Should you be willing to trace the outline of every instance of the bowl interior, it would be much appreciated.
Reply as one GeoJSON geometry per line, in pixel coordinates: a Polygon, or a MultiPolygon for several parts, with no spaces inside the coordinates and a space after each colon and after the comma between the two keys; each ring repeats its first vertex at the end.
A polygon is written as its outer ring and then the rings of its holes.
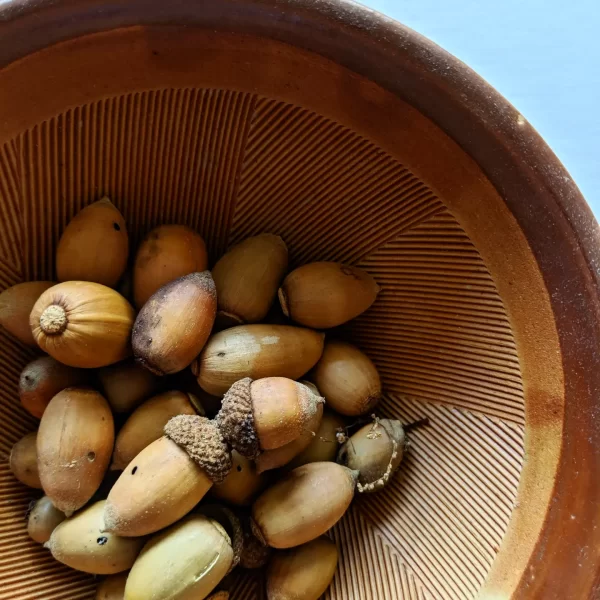
{"type": "MultiPolygon", "coordinates": [[[[385,491],[360,498],[332,532],[341,550],[340,567],[327,597],[336,600],[398,598],[471,599],[485,589],[508,591],[525,566],[548,499],[560,440],[560,414],[525,433],[527,382],[535,381],[538,392],[561,403],[556,380],[537,376],[544,370],[562,371],[552,350],[557,345],[547,293],[524,236],[498,194],[471,158],[422,114],[373,83],[321,57],[273,41],[190,29],[133,27],[87,36],[42,50],[0,72],[3,113],[0,128],[0,287],[54,276],[54,249],[66,222],[85,205],[107,194],[124,214],[134,243],[158,223],[185,223],[205,236],[212,262],[232,243],[264,231],[281,234],[290,248],[293,266],[318,259],[348,262],[366,268],[383,288],[371,310],[338,332],[364,349],[379,367],[386,393],[378,414],[410,421],[429,416],[431,426],[415,431],[401,471],[385,491]],[[536,496],[527,492],[523,456],[528,443],[534,458],[543,444],[546,462],[537,470],[536,496]],[[527,333],[532,327],[547,338],[549,351],[540,356],[527,333]],[[527,495],[527,514],[515,514],[519,493],[527,495]]],[[[33,493],[14,481],[5,463],[0,472],[0,599],[93,598],[94,581],[56,564],[46,551],[27,539],[23,520],[33,493]]],[[[20,407],[15,393],[19,372],[33,353],[0,331],[0,414],[3,452],[36,424],[20,407]]],[[[234,577],[232,599],[244,600],[262,597],[259,573],[234,577]]]]}

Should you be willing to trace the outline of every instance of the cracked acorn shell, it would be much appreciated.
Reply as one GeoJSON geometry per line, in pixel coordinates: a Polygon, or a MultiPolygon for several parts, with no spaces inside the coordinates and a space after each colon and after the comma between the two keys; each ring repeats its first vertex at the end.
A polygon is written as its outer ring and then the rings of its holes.
{"type": "Polygon", "coordinates": [[[126,269],[129,250],[128,234],[123,216],[107,197],[87,206],[73,217],[62,234],[56,251],[56,268],[59,281],[90,281],[111,287],[116,285],[126,269]]]}
{"type": "Polygon", "coordinates": [[[134,303],[139,310],[155,292],[168,283],[191,273],[205,271],[208,267],[208,259],[205,243],[201,236],[187,226],[181,225],[163,225],[151,230],[141,244],[137,252],[133,272],[134,303]]]}
{"type": "Polygon", "coordinates": [[[359,268],[334,262],[315,262],[300,267],[288,274],[278,292],[280,303],[285,316],[302,325],[317,329],[326,329],[340,325],[356,317],[368,309],[374,302],[380,289],[373,277],[365,271],[359,268]]]}
{"type": "Polygon", "coordinates": [[[265,476],[257,472],[256,465],[251,461],[243,456],[236,450],[232,450],[232,469],[222,483],[213,485],[210,493],[214,497],[237,506],[246,506],[250,504],[257,493],[264,488],[266,481],[265,476]]]}
{"type": "Polygon", "coordinates": [[[128,573],[124,572],[106,577],[98,586],[94,600],[123,600],[128,573]]]}
{"type": "Polygon", "coordinates": [[[87,384],[90,378],[89,372],[85,370],[67,366],[48,356],[44,356],[30,362],[21,373],[19,381],[19,397],[22,405],[30,414],[39,419],[42,415],[51,399],[59,392],[68,387],[72,387],[87,384]]]}
{"type": "Polygon", "coordinates": [[[380,377],[375,366],[368,356],[356,347],[349,343],[340,341],[328,341],[325,345],[323,353],[312,374],[312,378],[327,400],[328,406],[340,414],[351,416],[357,416],[367,413],[373,409],[380,399],[382,390],[380,377]]]}
{"type": "Polygon", "coordinates": [[[284,549],[301,545],[319,537],[333,527],[345,513],[353,499],[358,472],[352,470],[332,462],[321,462],[304,465],[292,471],[262,494],[255,502],[252,509],[253,529],[256,536],[273,548],[284,549]]]}
{"type": "Polygon", "coordinates": [[[13,445],[9,459],[9,467],[14,476],[23,484],[33,488],[41,489],[42,487],[39,474],[37,456],[37,432],[32,432],[27,434],[13,445]]]}
{"type": "Polygon", "coordinates": [[[42,294],[34,306],[30,316],[30,324],[33,335],[41,349],[60,362],[72,367],[95,368],[106,366],[124,359],[131,354],[130,336],[134,318],[133,308],[120,294],[108,287],[97,283],[81,281],[69,281],[55,285],[42,294]]]}
{"type": "Polygon", "coordinates": [[[217,321],[221,328],[247,323],[255,323],[264,319],[275,299],[278,287],[287,269],[288,261],[288,250],[281,236],[264,233],[244,240],[232,247],[218,261],[212,271],[217,291],[218,306],[217,321]]]}
{"type": "Polygon", "coordinates": [[[275,552],[268,569],[266,579],[267,596],[268,600],[318,600],[330,585],[335,573],[338,561],[338,551],[335,543],[326,537],[322,536],[306,544],[290,550],[275,552]]]}
{"type": "Polygon", "coordinates": [[[339,451],[338,458],[339,463],[359,472],[357,486],[358,492],[374,492],[384,487],[398,468],[402,460],[405,446],[405,432],[400,420],[378,419],[372,423],[365,426],[352,435],[339,451]]]}
{"type": "Polygon", "coordinates": [[[209,337],[215,319],[217,298],[214,282],[209,271],[189,274],[167,284],[154,293],[140,311],[133,327],[132,340],[133,350],[138,362],[157,375],[165,375],[179,372],[188,366],[199,354],[209,337]]]}
{"type": "Polygon", "coordinates": [[[321,356],[324,342],[324,334],[303,328],[281,325],[252,324],[254,325],[243,325],[222,331],[212,336],[199,357],[192,365],[192,369],[198,380],[199,385],[208,393],[217,396],[225,394],[234,383],[246,377],[257,379],[276,376],[297,379],[301,377],[315,365],[321,356]]]}
{"type": "Polygon", "coordinates": [[[71,568],[88,573],[103,575],[119,573],[132,567],[145,541],[143,538],[124,538],[103,531],[103,517],[105,501],[99,501],[87,507],[56,527],[45,547],[49,549],[55,559],[71,568]]]}
{"type": "Polygon", "coordinates": [[[147,446],[162,436],[164,427],[171,418],[180,414],[196,415],[196,411],[189,394],[178,391],[168,391],[153,397],[146,401],[133,412],[120,430],[115,442],[111,470],[122,470],[147,446]]]}
{"type": "Polygon", "coordinates": [[[224,528],[216,521],[200,514],[193,514],[153,538],[146,544],[132,568],[128,577],[125,590],[125,600],[204,600],[213,591],[229,570],[233,559],[233,552],[230,540],[224,528]]]}
{"type": "Polygon", "coordinates": [[[263,451],[278,448],[300,437],[317,412],[324,399],[317,395],[307,386],[283,377],[270,377],[253,381],[249,378],[242,379],[234,384],[223,398],[222,407],[215,420],[226,442],[246,458],[255,459],[263,451]]]}
{"type": "Polygon", "coordinates": [[[36,501],[29,513],[27,530],[30,538],[39,543],[43,544],[49,540],[52,533],[57,526],[66,519],[66,515],[55,507],[48,496],[44,496],[36,501]]]}
{"type": "Polygon", "coordinates": [[[47,290],[55,285],[55,282],[41,281],[28,282],[21,283],[8,288],[0,294],[0,323],[7,331],[24,344],[36,347],[37,343],[33,335],[30,324],[30,315],[33,308],[40,296],[47,290]]]}
{"type": "Polygon", "coordinates": [[[112,414],[106,400],[96,391],[86,388],[68,388],[58,393],[50,402],[41,420],[37,438],[38,465],[41,483],[46,494],[57,508],[68,515],[82,507],[90,500],[101,484],[108,466],[112,452],[114,440],[114,427],[112,414]]]}

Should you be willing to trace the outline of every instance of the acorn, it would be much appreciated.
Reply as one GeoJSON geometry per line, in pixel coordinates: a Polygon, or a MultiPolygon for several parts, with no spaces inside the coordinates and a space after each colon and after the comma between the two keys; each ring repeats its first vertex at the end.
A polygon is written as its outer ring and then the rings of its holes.
{"type": "Polygon", "coordinates": [[[128,575],[128,572],[124,572],[106,577],[98,586],[96,591],[95,600],[124,600],[125,587],[128,575]]]}
{"type": "Polygon", "coordinates": [[[229,503],[238,506],[245,506],[250,504],[258,492],[262,490],[266,484],[266,480],[265,476],[258,473],[254,463],[243,456],[234,449],[232,452],[232,468],[223,483],[213,485],[210,492],[212,496],[229,503]]]}
{"type": "Polygon", "coordinates": [[[56,395],[50,402],[41,420],[37,438],[38,465],[41,483],[46,494],[57,508],[69,515],[86,504],[100,486],[108,466],[112,452],[114,440],[114,426],[112,414],[108,403],[97,391],[87,388],[67,388],[56,395]]]}
{"type": "Polygon", "coordinates": [[[247,516],[242,516],[241,521],[244,538],[244,542],[240,560],[240,567],[247,569],[259,569],[265,566],[268,562],[272,554],[273,550],[258,539],[254,534],[252,530],[251,518],[247,516]]]}
{"type": "Polygon", "coordinates": [[[200,385],[209,394],[221,396],[237,381],[246,377],[254,379],[276,376],[298,379],[311,369],[318,361],[323,351],[324,335],[307,329],[281,325],[254,324],[240,326],[225,330],[213,335],[192,367],[200,385]]]}
{"type": "Polygon", "coordinates": [[[374,492],[384,487],[398,468],[402,460],[405,446],[405,431],[400,421],[385,419],[376,419],[373,423],[363,427],[350,437],[340,450],[338,456],[338,462],[359,473],[357,488],[359,492],[374,492]]]}
{"type": "Polygon", "coordinates": [[[168,283],[188,274],[205,271],[208,267],[208,259],[205,243],[201,236],[185,225],[162,225],[152,230],[142,242],[138,250],[135,260],[133,275],[134,301],[139,310],[155,292],[168,283]]]}
{"type": "MultiPolygon", "coordinates": [[[[300,436],[294,440],[278,448],[262,452],[256,459],[256,471],[260,473],[281,467],[289,463],[292,459],[305,450],[315,437],[320,425],[323,415],[323,403],[320,403],[314,415],[306,425],[300,436]]],[[[300,382],[305,385],[320,397],[318,389],[310,382],[300,382]]]]}
{"type": "Polygon", "coordinates": [[[307,448],[295,457],[291,462],[286,465],[286,469],[290,470],[306,464],[314,462],[335,461],[339,448],[338,435],[345,429],[346,421],[344,417],[328,410],[325,410],[319,427],[315,435],[307,448]]]}
{"type": "Polygon", "coordinates": [[[183,600],[188,599],[203,600],[213,591],[229,570],[233,559],[233,552],[230,540],[224,528],[216,521],[200,514],[193,514],[151,539],[144,547],[130,572],[125,589],[125,600],[183,600]]]}
{"type": "Polygon", "coordinates": [[[106,501],[99,501],[79,512],[56,527],[45,547],[49,549],[55,559],[71,568],[88,573],[104,575],[119,573],[131,568],[141,550],[145,540],[141,538],[125,538],[103,531],[103,515],[106,501]]]}
{"type": "Polygon", "coordinates": [[[130,412],[155,393],[159,386],[160,379],[134,360],[128,360],[100,369],[97,373],[105,395],[114,412],[119,413],[130,412]]]}
{"type": "Polygon", "coordinates": [[[218,306],[217,321],[221,324],[220,328],[247,323],[254,323],[264,320],[276,296],[278,287],[287,269],[288,259],[288,249],[280,236],[264,233],[245,240],[232,247],[215,265],[212,272],[217,291],[218,306]]]}
{"type": "Polygon", "coordinates": [[[29,320],[30,314],[35,304],[41,295],[47,290],[55,285],[55,282],[41,281],[21,283],[10,287],[0,293],[0,323],[7,331],[24,344],[35,347],[37,344],[32,332],[29,320]]]}
{"type": "Polygon", "coordinates": [[[368,309],[374,302],[381,289],[370,274],[360,268],[333,262],[315,262],[300,267],[288,274],[278,292],[280,303],[284,314],[292,320],[305,326],[317,329],[325,329],[338,326],[356,317],[368,309]]]}
{"type": "Polygon", "coordinates": [[[123,216],[107,197],[82,209],[72,218],[61,236],[56,252],[56,268],[59,281],[90,281],[111,287],[115,286],[123,274],[127,266],[129,242],[126,226],[123,216]]]}
{"type": "Polygon", "coordinates": [[[268,568],[266,580],[267,596],[268,600],[318,600],[326,591],[334,577],[338,561],[338,551],[335,543],[326,537],[322,536],[308,543],[293,549],[275,553],[268,568]]]}
{"type": "Polygon", "coordinates": [[[57,360],[69,366],[85,368],[93,368],[102,367],[124,359],[131,353],[129,340],[134,319],[134,312],[131,306],[120,294],[108,287],[97,283],[81,281],[68,281],[54,286],[43,293],[35,304],[30,316],[30,324],[33,335],[40,348],[57,360]]]}
{"type": "Polygon", "coordinates": [[[138,407],[127,420],[121,429],[116,439],[113,455],[112,470],[123,470],[146,446],[163,436],[163,428],[172,417],[181,414],[196,415],[196,405],[201,411],[201,407],[196,400],[192,401],[189,394],[177,391],[168,391],[151,398],[138,407]]]}
{"type": "Polygon", "coordinates": [[[133,350],[137,360],[145,367],[157,375],[164,375],[178,372],[187,367],[198,355],[204,346],[211,332],[216,312],[216,292],[214,282],[209,271],[192,273],[168,283],[151,296],[138,315],[133,328],[132,339],[133,350]]]}
{"type": "Polygon", "coordinates": [[[144,448],[124,470],[108,495],[104,518],[106,530],[125,536],[137,536],[146,535],[167,527],[187,514],[204,496],[215,482],[222,482],[231,468],[231,459],[227,447],[214,423],[201,416],[182,415],[170,420],[165,429],[166,435],[144,448]]]}
{"type": "Polygon", "coordinates": [[[312,374],[312,378],[327,399],[328,406],[339,413],[348,416],[356,416],[371,412],[380,399],[382,393],[381,382],[377,369],[368,356],[350,343],[339,341],[328,341],[325,345],[323,353],[312,374]]]}
{"type": "Polygon", "coordinates": [[[258,539],[274,548],[283,549],[298,546],[317,538],[333,527],[345,513],[353,499],[358,472],[332,462],[320,462],[304,465],[292,471],[257,498],[252,508],[253,530],[258,539]]]}
{"type": "Polygon", "coordinates": [[[27,530],[30,537],[37,542],[43,544],[49,540],[54,529],[65,520],[66,515],[55,507],[48,496],[44,496],[36,501],[29,513],[27,530]]]}
{"type": "Polygon", "coordinates": [[[42,485],[39,474],[37,458],[37,432],[33,432],[27,434],[13,445],[9,459],[9,467],[14,476],[23,484],[33,488],[41,489],[42,485]]]}
{"type": "Polygon", "coordinates": [[[90,376],[88,371],[64,365],[48,355],[34,360],[27,365],[21,373],[19,381],[19,397],[22,405],[30,414],[37,418],[41,418],[50,400],[59,392],[68,387],[84,385],[89,382],[90,376]]]}
{"type": "Polygon", "coordinates": [[[255,459],[262,451],[278,448],[300,437],[317,412],[323,400],[305,385],[283,377],[269,377],[253,381],[249,378],[245,378],[235,383],[223,398],[222,407],[215,420],[226,442],[246,458],[255,459]]]}

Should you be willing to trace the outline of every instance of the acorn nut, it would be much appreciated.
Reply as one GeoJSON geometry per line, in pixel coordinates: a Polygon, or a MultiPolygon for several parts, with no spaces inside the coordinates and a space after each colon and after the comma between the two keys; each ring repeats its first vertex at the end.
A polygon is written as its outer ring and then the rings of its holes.
{"type": "Polygon", "coordinates": [[[232,466],[231,470],[225,479],[221,484],[215,484],[211,489],[211,495],[216,498],[237,506],[245,506],[250,504],[257,493],[264,488],[266,481],[265,476],[258,473],[254,463],[240,454],[237,450],[232,450],[232,466]]]}
{"type": "Polygon", "coordinates": [[[129,573],[125,572],[106,577],[98,586],[96,591],[95,600],[124,600],[125,587],[128,575],[129,573]]]}
{"type": "Polygon", "coordinates": [[[42,485],[40,479],[38,467],[37,452],[37,432],[33,432],[27,434],[13,445],[9,459],[9,467],[14,476],[23,484],[33,488],[41,489],[42,485]]]}
{"type": "Polygon", "coordinates": [[[44,496],[36,501],[29,512],[28,519],[28,526],[27,528],[29,536],[36,542],[43,544],[49,540],[53,531],[61,522],[65,520],[66,515],[55,507],[48,496],[44,496]]]}

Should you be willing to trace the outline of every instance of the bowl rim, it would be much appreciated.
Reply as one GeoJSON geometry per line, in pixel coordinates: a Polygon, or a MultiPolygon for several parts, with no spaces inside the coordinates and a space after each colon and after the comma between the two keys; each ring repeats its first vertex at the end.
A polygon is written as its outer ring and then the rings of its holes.
{"type": "Polygon", "coordinates": [[[551,506],[533,553],[512,597],[543,598],[592,597],[600,591],[600,526],[600,517],[591,509],[600,502],[600,490],[592,475],[600,466],[600,422],[595,421],[596,400],[600,395],[600,376],[597,353],[600,346],[600,230],[592,212],[563,165],[523,116],[505,99],[470,68],[426,38],[386,16],[348,0],[175,0],[167,5],[159,0],[109,0],[10,0],[0,5],[0,70],[26,56],[54,44],[85,35],[135,25],[187,25],[265,37],[321,55],[374,82],[419,110],[455,141],[476,162],[496,188],[526,236],[547,287],[559,337],[565,381],[565,406],[563,442],[551,506]],[[574,515],[567,498],[580,497],[581,514],[574,515]],[[579,568],[578,548],[587,548],[586,568],[579,568]]]}

